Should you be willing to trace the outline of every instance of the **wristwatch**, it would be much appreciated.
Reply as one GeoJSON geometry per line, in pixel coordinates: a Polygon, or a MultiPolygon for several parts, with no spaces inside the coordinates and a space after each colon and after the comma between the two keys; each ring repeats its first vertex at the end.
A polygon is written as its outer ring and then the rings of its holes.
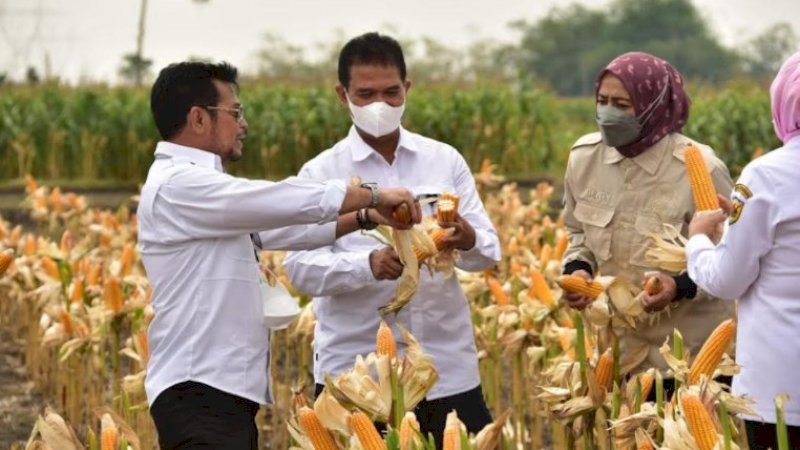
{"type": "Polygon", "coordinates": [[[371,192],[371,202],[369,206],[371,208],[377,208],[379,201],[379,188],[377,183],[373,182],[364,183],[360,184],[360,187],[369,189],[371,192]]]}
{"type": "Polygon", "coordinates": [[[360,229],[369,231],[375,229],[378,224],[370,220],[368,214],[368,208],[364,208],[356,211],[356,216],[357,222],[360,228],[360,229]]]}

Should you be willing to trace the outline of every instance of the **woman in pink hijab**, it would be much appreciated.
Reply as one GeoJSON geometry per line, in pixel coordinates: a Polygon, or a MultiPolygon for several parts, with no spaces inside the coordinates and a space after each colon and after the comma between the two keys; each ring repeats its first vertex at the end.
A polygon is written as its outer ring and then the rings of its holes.
{"type": "Polygon", "coordinates": [[[800,385],[797,374],[800,370],[800,51],[783,64],[770,89],[773,121],[776,133],[784,145],[751,162],[744,168],[730,201],[721,198],[722,210],[714,214],[693,218],[689,228],[690,239],[687,248],[688,272],[698,287],[722,298],[739,299],[736,359],[742,371],[734,377],[732,389],[735,394],[746,395],[756,401],[753,409],[758,416],[744,416],[751,449],[777,448],[775,398],[785,393],[790,397],[785,406],[785,416],[789,431],[790,448],[800,448],[800,385]],[[715,246],[709,238],[717,224],[727,219],[729,224],[719,245],[715,246]]]}

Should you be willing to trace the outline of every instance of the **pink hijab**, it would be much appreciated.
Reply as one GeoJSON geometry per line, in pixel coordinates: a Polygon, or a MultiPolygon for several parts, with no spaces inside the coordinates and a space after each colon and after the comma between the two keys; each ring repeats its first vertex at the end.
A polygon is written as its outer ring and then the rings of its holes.
{"type": "Polygon", "coordinates": [[[667,61],[644,52],[630,52],[618,56],[599,72],[595,86],[597,95],[602,78],[609,72],[619,78],[630,95],[636,115],[641,115],[651,104],[655,103],[652,116],[642,129],[639,139],[628,145],[617,147],[618,151],[628,157],[633,157],[653,146],[671,132],[680,132],[688,120],[690,101],[684,90],[683,79],[680,73],[667,61]],[[660,96],[664,87],[666,95],[660,96]]]}
{"type": "Polygon", "coordinates": [[[785,143],[795,137],[800,135],[800,51],[790,57],[782,66],[770,88],[773,123],[778,138],[785,143]]]}

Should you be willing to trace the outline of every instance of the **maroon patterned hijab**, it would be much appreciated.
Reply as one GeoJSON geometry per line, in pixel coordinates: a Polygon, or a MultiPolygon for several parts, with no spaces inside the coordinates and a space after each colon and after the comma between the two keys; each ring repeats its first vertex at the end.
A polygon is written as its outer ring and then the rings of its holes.
{"type": "Polygon", "coordinates": [[[617,147],[618,151],[627,157],[635,157],[654,145],[671,132],[680,132],[688,119],[690,100],[684,90],[683,79],[680,73],[667,61],[643,52],[630,52],[619,56],[609,63],[598,75],[596,82],[596,96],[599,89],[601,79],[609,72],[619,78],[630,96],[637,118],[645,119],[639,139],[628,145],[617,147]],[[641,116],[646,110],[649,120],[641,116]],[[665,81],[667,86],[664,93],[665,81]]]}

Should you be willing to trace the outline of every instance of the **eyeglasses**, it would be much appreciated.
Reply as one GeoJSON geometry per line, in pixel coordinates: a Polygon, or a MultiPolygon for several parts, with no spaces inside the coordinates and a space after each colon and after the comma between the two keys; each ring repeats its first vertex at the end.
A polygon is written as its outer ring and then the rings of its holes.
{"type": "Polygon", "coordinates": [[[244,106],[240,106],[237,108],[232,108],[217,106],[201,106],[204,108],[210,110],[220,110],[228,112],[240,123],[244,120],[245,116],[244,106]]]}

